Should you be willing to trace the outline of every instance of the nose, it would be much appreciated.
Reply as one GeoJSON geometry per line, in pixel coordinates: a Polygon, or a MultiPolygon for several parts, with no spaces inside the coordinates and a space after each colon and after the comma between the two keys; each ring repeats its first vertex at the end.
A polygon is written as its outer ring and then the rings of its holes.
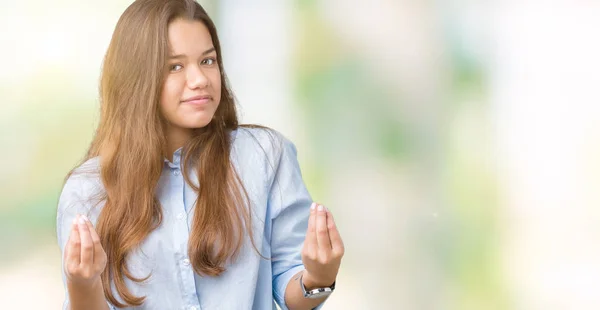
{"type": "Polygon", "coordinates": [[[187,74],[186,79],[187,77],[187,84],[188,88],[192,89],[205,88],[209,85],[209,81],[207,77],[199,66],[190,66],[192,67],[188,67],[187,74]]]}

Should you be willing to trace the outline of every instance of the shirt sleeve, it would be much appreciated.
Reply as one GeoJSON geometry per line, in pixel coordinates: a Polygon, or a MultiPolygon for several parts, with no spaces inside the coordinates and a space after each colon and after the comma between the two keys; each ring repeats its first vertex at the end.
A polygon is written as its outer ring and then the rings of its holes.
{"type": "MultiPolygon", "coordinates": [[[[78,214],[86,215],[95,226],[99,213],[99,208],[95,207],[93,202],[93,198],[90,194],[90,188],[91,182],[81,175],[71,175],[68,179],[63,188],[59,200],[57,210],[57,238],[61,253],[61,271],[63,283],[65,291],[65,297],[63,305],[63,310],[69,309],[69,297],[66,282],[66,276],[64,270],[64,253],[65,247],[69,239],[72,223],[78,214]]],[[[115,310],[114,306],[107,302],[110,309],[115,310]]]]}
{"type": "MultiPolygon", "coordinates": [[[[273,294],[275,300],[282,310],[288,309],[285,303],[285,291],[290,279],[304,268],[301,258],[301,251],[307,230],[310,207],[312,200],[303,181],[298,161],[296,148],[292,142],[282,136],[281,153],[269,195],[269,201],[270,207],[273,212],[272,219],[271,252],[272,258],[273,294]]],[[[321,308],[322,304],[314,309],[321,308]]]]}

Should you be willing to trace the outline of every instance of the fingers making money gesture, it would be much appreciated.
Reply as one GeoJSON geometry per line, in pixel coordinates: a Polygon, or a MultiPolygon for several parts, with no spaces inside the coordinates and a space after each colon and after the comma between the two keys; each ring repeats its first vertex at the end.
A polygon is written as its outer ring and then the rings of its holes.
{"type": "Polygon", "coordinates": [[[78,215],[73,222],[69,239],[64,252],[64,268],[67,280],[74,284],[85,286],[92,286],[98,282],[101,274],[104,270],[107,262],[107,256],[101,244],[100,239],[92,224],[86,216],[82,215],[78,215]]]}
{"type": "Polygon", "coordinates": [[[306,270],[303,276],[303,283],[308,288],[330,286],[335,282],[342,258],[344,254],[344,245],[332,215],[330,211],[322,205],[315,203],[311,205],[307,231],[302,253],[302,260],[306,270]]]}

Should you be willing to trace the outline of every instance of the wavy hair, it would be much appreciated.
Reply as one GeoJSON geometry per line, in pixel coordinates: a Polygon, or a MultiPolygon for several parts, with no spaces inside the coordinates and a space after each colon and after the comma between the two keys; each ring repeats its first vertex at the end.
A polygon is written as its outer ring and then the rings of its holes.
{"type": "MultiPolygon", "coordinates": [[[[100,156],[100,177],[105,190],[101,195],[104,205],[97,222],[97,229],[108,258],[107,266],[101,277],[106,298],[117,307],[140,306],[146,297],[133,295],[126,285],[125,277],[138,283],[149,278],[136,278],[130,271],[125,259],[162,221],[161,206],[155,194],[166,154],[165,120],[160,112],[159,103],[166,70],[169,50],[168,27],[173,20],[180,18],[202,22],[207,27],[216,51],[221,80],[221,100],[213,119],[206,127],[195,129],[193,138],[184,145],[182,167],[195,167],[201,188],[192,183],[187,169],[183,169],[185,181],[198,193],[188,247],[189,258],[196,273],[208,276],[219,276],[225,269],[226,263],[237,256],[243,243],[244,233],[248,233],[254,249],[259,252],[253,240],[249,198],[230,160],[231,144],[231,132],[239,127],[234,97],[228,85],[223,66],[220,46],[215,25],[202,7],[193,0],[137,0],[127,8],[118,21],[104,59],[100,83],[100,98],[101,106],[100,121],[84,161],[100,156]],[[111,282],[124,303],[120,302],[113,293],[111,282]]],[[[253,125],[242,125],[246,127],[264,127],[253,125]]]]}

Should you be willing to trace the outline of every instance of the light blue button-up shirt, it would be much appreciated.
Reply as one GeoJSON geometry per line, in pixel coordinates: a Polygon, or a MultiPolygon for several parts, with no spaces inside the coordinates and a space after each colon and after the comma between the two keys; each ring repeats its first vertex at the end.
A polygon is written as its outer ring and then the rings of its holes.
{"type": "MultiPolygon", "coordinates": [[[[293,143],[278,133],[259,129],[240,128],[232,133],[232,148],[231,159],[248,193],[251,203],[253,231],[256,245],[269,260],[260,257],[247,237],[237,260],[226,266],[226,271],[218,277],[201,276],[195,273],[188,258],[187,246],[197,195],[184,180],[181,171],[181,149],[174,153],[173,162],[165,161],[156,194],[162,206],[163,218],[161,226],[149,234],[138,250],[128,257],[130,269],[135,276],[144,277],[151,273],[151,277],[143,283],[136,283],[126,278],[126,283],[134,295],[147,297],[143,305],[132,309],[188,310],[239,309],[276,309],[275,302],[283,309],[287,309],[284,300],[285,289],[292,276],[304,269],[300,253],[305,237],[310,207],[312,200],[303,182],[293,143]]],[[[57,232],[59,245],[63,253],[70,234],[71,224],[77,214],[85,214],[95,224],[103,205],[103,201],[93,201],[103,189],[98,173],[99,159],[94,157],[82,165],[66,182],[60,196],[57,213],[57,232]]],[[[68,291],[63,307],[68,307],[68,291]]],[[[63,269],[63,283],[65,278],[63,269]]]]}

